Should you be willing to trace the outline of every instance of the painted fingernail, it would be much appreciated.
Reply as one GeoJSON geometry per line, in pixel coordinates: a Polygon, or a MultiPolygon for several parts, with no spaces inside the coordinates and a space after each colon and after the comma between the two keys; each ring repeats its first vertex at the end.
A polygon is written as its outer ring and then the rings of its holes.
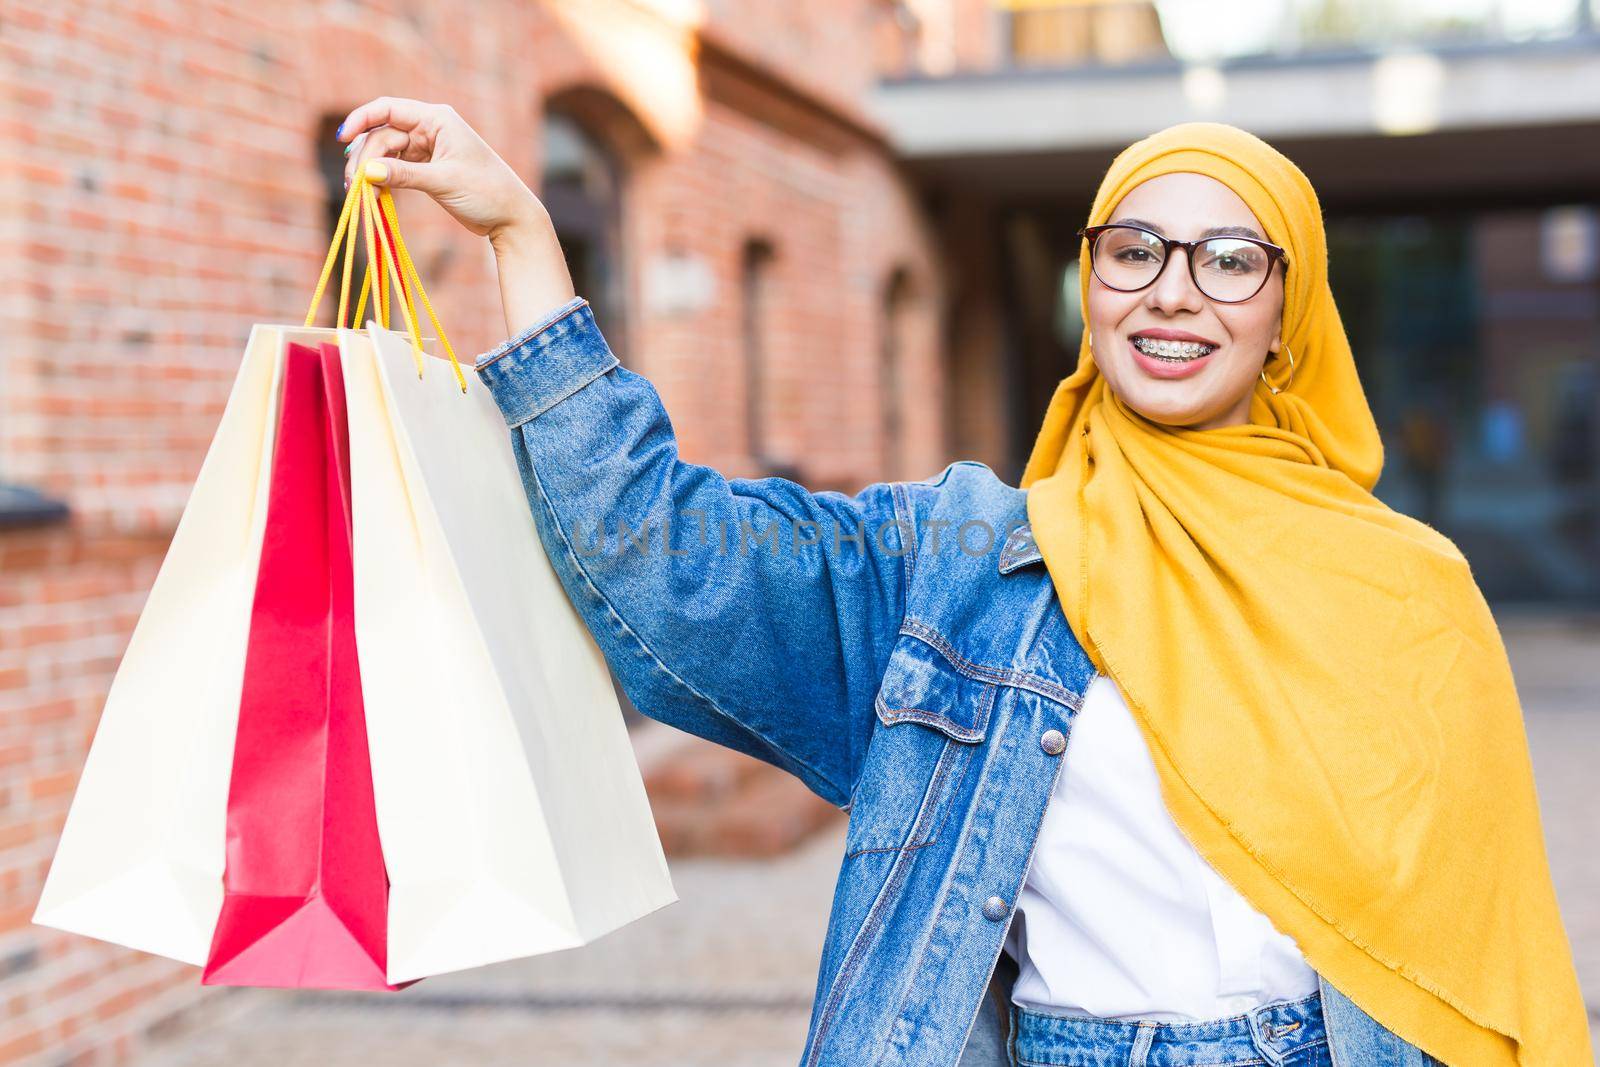
{"type": "Polygon", "coordinates": [[[364,174],[368,180],[382,183],[387,180],[389,171],[385,164],[377,160],[368,160],[364,169],[364,174]]]}
{"type": "Polygon", "coordinates": [[[336,138],[342,138],[344,131],[345,127],[345,123],[341,122],[336,132],[336,138]]]}
{"type": "Polygon", "coordinates": [[[348,156],[353,149],[354,146],[353,141],[351,144],[347,145],[343,151],[344,155],[348,156]]]}

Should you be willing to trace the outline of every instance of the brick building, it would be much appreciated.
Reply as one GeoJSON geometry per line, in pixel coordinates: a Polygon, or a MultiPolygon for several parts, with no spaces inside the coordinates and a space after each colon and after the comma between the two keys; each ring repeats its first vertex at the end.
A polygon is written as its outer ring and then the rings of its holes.
{"type": "MultiPolygon", "coordinates": [[[[0,826],[0,1063],[124,1063],[169,1021],[228,998],[200,989],[194,969],[30,925],[30,917],[107,690],[204,456],[252,323],[299,321],[326,248],[342,158],[331,129],[352,106],[380,93],[451,102],[546,197],[567,245],[577,283],[624,362],[654,379],[673,415],[685,456],[739,476],[785,471],[820,489],[933,472],[953,453],[946,411],[945,281],[925,213],[862,102],[879,66],[924,32],[899,3],[829,0],[805,5],[651,0],[449,3],[397,0],[214,4],[182,0],[131,4],[13,0],[0,11],[0,229],[7,251],[0,268],[0,826]]],[[[489,250],[415,193],[397,202],[435,304],[463,355],[494,345],[504,333],[489,250]]],[[[662,780],[662,810],[707,790],[662,780]]],[[[795,798],[762,786],[751,803],[781,809],[795,798]]]]}

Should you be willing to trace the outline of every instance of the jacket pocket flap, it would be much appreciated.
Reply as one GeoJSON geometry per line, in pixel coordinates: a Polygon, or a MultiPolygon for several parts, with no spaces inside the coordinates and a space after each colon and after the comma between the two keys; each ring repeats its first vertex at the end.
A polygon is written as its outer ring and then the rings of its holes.
{"type": "Polygon", "coordinates": [[[913,721],[929,726],[956,740],[970,742],[983,740],[997,688],[995,684],[964,673],[938,649],[915,636],[901,634],[892,652],[875,701],[876,716],[887,726],[913,721]]]}

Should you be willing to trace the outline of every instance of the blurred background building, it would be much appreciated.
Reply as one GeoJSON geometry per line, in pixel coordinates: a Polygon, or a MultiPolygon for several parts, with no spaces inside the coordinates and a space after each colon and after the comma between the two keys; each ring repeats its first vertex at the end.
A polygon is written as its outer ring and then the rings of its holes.
{"type": "MultiPolygon", "coordinates": [[[[282,0],[274,5],[167,0],[123,3],[10,0],[0,10],[0,518],[0,1063],[122,1063],[231,998],[199,987],[192,969],[30,926],[29,919],[106,692],[211,438],[251,322],[301,318],[343,194],[335,125],[355,105],[380,93],[451,102],[541,194],[560,230],[577,285],[624,364],[651,377],[665,398],[686,457],[739,477],[780,473],[822,490],[929,475],[954,458],[979,458],[1014,482],[1052,389],[1077,358],[1077,230],[1111,156],[1138,136],[1187,118],[1230,121],[1268,138],[1308,171],[1329,224],[1333,286],[1388,447],[1379,495],[1458,541],[1497,608],[1587,612],[1600,606],[1600,42],[1588,0],[818,0],[805,4],[696,0],[282,0]]],[[[629,711],[669,854],[773,857],[843,817],[775,770],[660,728],[629,711]]],[[[490,252],[416,194],[398,198],[420,271],[464,357],[504,336],[490,252]]]]}
{"type": "Polygon", "coordinates": [[[1595,606],[1600,595],[1600,514],[1597,510],[1600,284],[1595,203],[1600,180],[1600,62],[1590,4],[1561,0],[1509,4],[1478,0],[1083,3],[1013,0],[1007,7],[931,2],[905,5],[916,43],[893,57],[871,100],[905,166],[930,204],[936,230],[961,250],[946,261],[969,268],[952,285],[953,354],[959,367],[955,447],[1017,476],[1053,385],[1075,361],[1081,330],[1077,293],[1078,238],[1100,175],[1117,149],[1170,122],[1208,118],[1239,125],[1268,139],[1305,169],[1320,194],[1329,230],[1332,284],[1387,446],[1380,497],[1440,528],[1466,551],[1487,594],[1495,601],[1595,606]],[[997,394],[971,406],[970,379],[990,378],[997,394]]]}

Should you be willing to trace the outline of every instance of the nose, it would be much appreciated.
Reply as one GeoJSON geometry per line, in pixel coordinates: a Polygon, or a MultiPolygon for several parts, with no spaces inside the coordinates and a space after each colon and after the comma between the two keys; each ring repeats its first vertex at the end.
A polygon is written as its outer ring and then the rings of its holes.
{"type": "Polygon", "coordinates": [[[1160,311],[1169,315],[1181,311],[1198,312],[1204,309],[1206,299],[1194,283],[1188,258],[1189,252],[1182,248],[1174,250],[1155,281],[1145,291],[1147,308],[1160,311]]]}

